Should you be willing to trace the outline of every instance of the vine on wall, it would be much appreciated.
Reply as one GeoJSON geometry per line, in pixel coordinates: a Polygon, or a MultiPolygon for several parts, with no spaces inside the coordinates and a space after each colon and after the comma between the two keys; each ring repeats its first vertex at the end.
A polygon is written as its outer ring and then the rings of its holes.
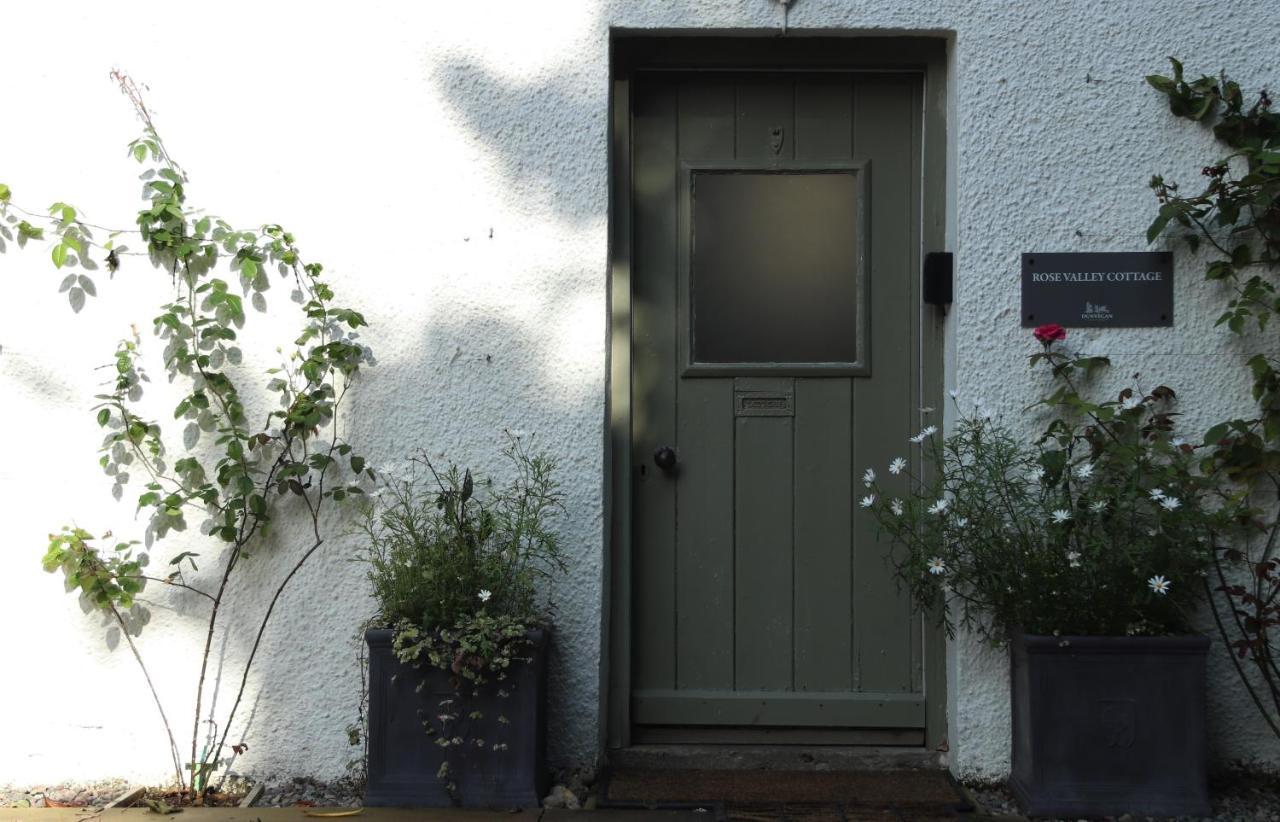
{"type": "Polygon", "coordinates": [[[162,423],[138,411],[147,378],[141,363],[141,339],[136,330],[117,347],[112,358],[113,384],[96,398],[95,421],[106,432],[99,461],[118,497],[138,483],[137,510],[146,513],[148,545],[197,523],[210,548],[178,552],[157,572],[137,540],[116,541],[71,524],[50,537],[43,567],[64,575],[68,588],[119,626],[142,671],[167,733],[175,781],[194,803],[202,803],[217,769],[248,746],[229,739],[262,638],[287,586],[326,541],[324,511],[363,491],[361,481],[375,476],[341,431],[341,409],[360,369],[372,363],[371,352],[358,337],[366,319],[338,302],[320,263],[306,260],[292,233],[276,223],[246,230],[192,207],[187,200],[188,176],[162,141],[136,82],[118,71],[112,75],[142,121],[144,134],[128,146],[129,155],[143,166],[144,202],[133,229],[114,229],[88,223],[72,204],[54,202],[46,219],[14,202],[10,186],[0,184],[0,252],[47,241],[52,265],[66,274],[60,286],[77,312],[97,290],[91,274],[102,265],[114,273],[125,258],[146,257],[159,275],[155,286],[166,295],[152,323],[169,381],[181,389],[172,420],[184,428],[182,452],[170,453],[162,423]],[[182,751],[133,635],[139,621],[129,619],[149,583],[178,587],[201,600],[207,612],[207,628],[194,679],[195,706],[188,751],[182,751]],[[252,555],[267,550],[272,527],[285,514],[300,516],[309,525],[303,542],[269,549],[288,554],[283,576],[266,589],[266,598],[243,602],[261,615],[230,708],[216,714],[207,693],[212,643],[236,587],[268,571],[252,555]],[[265,312],[272,270],[289,285],[300,323],[291,346],[280,350],[281,362],[259,381],[243,369],[239,335],[251,315],[245,304],[265,312]],[[119,239],[136,237],[146,251],[130,251],[119,239]],[[250,408],[273,408],[260,420],[249,419],[250,408]]]}
{"type": "Polygon", "coordinates": [[[1240,679],[1269,728],[1280,738],[1280,548],[1280,518],[1276,515],[1280,494],[1280,363],[1272,320],[1280,315],[1280,117],[1273,109],[1273,100],[1265,89],[1249,95],[1227,75],[1187,80],[1181,63],[1171,57],[1172,76],[1150,75],[1146,81],[1167,98],[1171,113],[1193,122],[1211,124],[1213,133],[1227,151],[1202,168],[1203,183],[1185,188],[1156,175],[1149,182],[1161,206],[1147,233],[1150,242],[1171,229],[1194,251],[1207,247],[1214,253],[1203,274],[1207,280],[1223,284],[1228,295],[1226,307],[1216,323],[1254,344],[1257,350],[1246,360],[1252,377],[1256,416],[1227,419],[1209,428],[1201,447],[1203,472],[1222,472],[1239,483],[1240,498],[1256,503],[1242,509],[1240,534],[1217,547],[1209,601],[1220,633],[1230,649],[1240,679]]]}

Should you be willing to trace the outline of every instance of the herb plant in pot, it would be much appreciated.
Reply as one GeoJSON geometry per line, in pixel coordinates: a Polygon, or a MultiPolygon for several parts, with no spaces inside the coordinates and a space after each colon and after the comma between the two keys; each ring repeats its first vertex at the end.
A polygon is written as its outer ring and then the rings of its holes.
{"type": "Polygon", "coordinates": [[[416,458],[408,478],[388,480],[362,521],[363,555],[378,610],[365,637],[369,648],[368,750],[366,804],[376,806],[535,807],[546,790],[545,744],[546,670],[552,608],[546,593],[552,574],[565,570],[555,526],[562,499],[551,458],[530,453],[525,443],[513,436],[504,452],[514,472],[506,485],[479,478],[454,466],[438,470],[426,456],[416,458]]]}
{"type": "Polygon", "coordinates": [[[1124,389],[1115,400],[1093,403],[1081,396],[1078,385],[1109,363],[1105,358],[1070,356],[1057,348],[1066,335],[1057,325],[1035,330],[1044,347],[1030,361],[1053,372],[1054,391],[1037,406],[1048,408],[1051,420],[1043,434],[1030,436],[981,412],[959,415],[951,435],[941,440],[931,425],[912,440],[921,447],[921,459],[896,458],[882,479],[872,467],[863,478],[868,491],[861,501],[895,543],[893,558],[901,579],[919,605],[941,617],[951,635],[959,625],[1012,650],[1013,752],[1011,787],[1031,815],[1207,814],[1205,662],[1209,641],[1190,626],[1214,543],[1231,529],[1236,496],[1215,474],[1200,472],[1195,448],[1175,435],[1174,392],[1163,385],[1147,392],[1124,389]]]}

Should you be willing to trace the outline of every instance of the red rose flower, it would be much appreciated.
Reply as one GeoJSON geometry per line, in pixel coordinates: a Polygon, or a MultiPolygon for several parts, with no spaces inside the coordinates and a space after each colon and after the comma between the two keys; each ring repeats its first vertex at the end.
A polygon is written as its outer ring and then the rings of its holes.
{"type": "Polygon", "coordinates": [[[1055,324],[1048,324],[1037,327],[1033,332],[1035,337],[1047,347],[1053,342],[1065,340],[1067,335],[1065,330],[1061,325],[1055,324]]]}

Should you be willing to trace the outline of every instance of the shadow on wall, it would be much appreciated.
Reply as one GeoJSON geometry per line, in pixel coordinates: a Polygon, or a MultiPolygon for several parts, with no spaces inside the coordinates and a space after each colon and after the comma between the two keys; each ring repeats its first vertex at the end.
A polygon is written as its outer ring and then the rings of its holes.
{"type": "MultiPolygon", "coordinates": [[[[460,309],[429,288],[423,305],[395,305],[396,319],[369,311],[366,337],[380,361],[363,375],[347,411],[349,432],[375,465],[397,463],[419,447],[487,473],[499,470],[502,430],[520,429],[537,434],[536,445],[559,459],[567,509],[561,525],[570,571],[553,589],[558,605],[550,671],[551,762],[568,764],[595,752],[598,715],[605,352],[608,77],[554,68],[526,83],[505,80],[476,62],[445,61],[432,74],[474,144],[484,146],[500,173],[490,197],[523,217],[525,237],[541,227],[557,240],[538,259],[520,261],[519,237],[473,238],[463,255],[505,245],[510,277],[520,291],[504,307],[497,296],[480,294],[460,309]],[[406,334],[403,319],[421,323],[420,330],[406,334]]],[[[250,743],[245,767],[256,773],[337,775],[350,755],[344,728],[355,719],[359,683],[351,637],[372,612],[360,566],[348,561],[356,546],[346,537],[331,541],[289,586],[266,633],[230,742],[250,743]]],[[[281,522],[270,547],[255,552],[244,586],[232,597],[213,652],[205,702],[224,712],[234,695],[265,604],[302,549],[295,523],[281,522]]],[[[167,590],[148,606],[174,610],[167,621],[183,634],[198,629],[207,612],[197,596],[167,590]]],[[[189,743],[190,714],[177,709],[190,697],[200,645],[193,646],[189,660],[193,673],[162,693],[182,752],[189,743]]],[[[165,758],[154,712],[136,717],[145,727],[142,743],[155,746],[157,763],[165,758]]],[[[590,30],[599,56],[579,63],[598,68],[606,63],[608,31],[594,23],[590,30]]],[[[173,665],[174,661],[149,658],[146,635],[160,626],[151,624],[138,645],[149,665],[173,665]]],[[[427,278],[466,278],[438,264],[427,278]]],[[[338,292],[355,294],[358,280],[335,281],[338,292]]],[[[160,566],[176,551],[163,544],[154,553],[160,566]]],[[[106,645],[122,652],[119,632],[107,633],[106,645]]],[[[201,569],[215,574],[219,566],[210,553],[201,569]]],[[[103,630],[86,619],[85,632],[103,630]]]]}

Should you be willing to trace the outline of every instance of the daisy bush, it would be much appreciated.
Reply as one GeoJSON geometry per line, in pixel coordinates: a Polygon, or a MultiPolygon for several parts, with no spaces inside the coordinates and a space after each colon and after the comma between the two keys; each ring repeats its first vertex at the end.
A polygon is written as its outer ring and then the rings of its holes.
{"type": "Polygon", "coordinates": [[[1037,405],[1049,409],[1051,421],[1042,435],[1029,437],[979,410],[959,414],[953,433],[945,438],[931,425],[904,444],[904,454],[885,465],[883,477],[874,466],[864,473],[865,494],[860,501],[897,546],[892,555],[899,576],[919,605],[941,615],[950,634],[959,624],[999,642],[1013,629],[1041,635],[1169,635],[1189,632],[1190,615],[1204,591],[1203,581],[1215,541],[1230,528],[1236,499],[1220,479],[1199,472],[1196,450],[1175,432],[1174,391],[1162,385],[1146,393],[1127,387],[1113,399],[1092,403],[1077,388],[1109,363],[1106,358],[1071,356],[1057,349],[1066,332],[1056,325],[1035,331],[1044,348],[1030,358],[1032,365],[1052,372],[1054,390],[1037,405]]]}

